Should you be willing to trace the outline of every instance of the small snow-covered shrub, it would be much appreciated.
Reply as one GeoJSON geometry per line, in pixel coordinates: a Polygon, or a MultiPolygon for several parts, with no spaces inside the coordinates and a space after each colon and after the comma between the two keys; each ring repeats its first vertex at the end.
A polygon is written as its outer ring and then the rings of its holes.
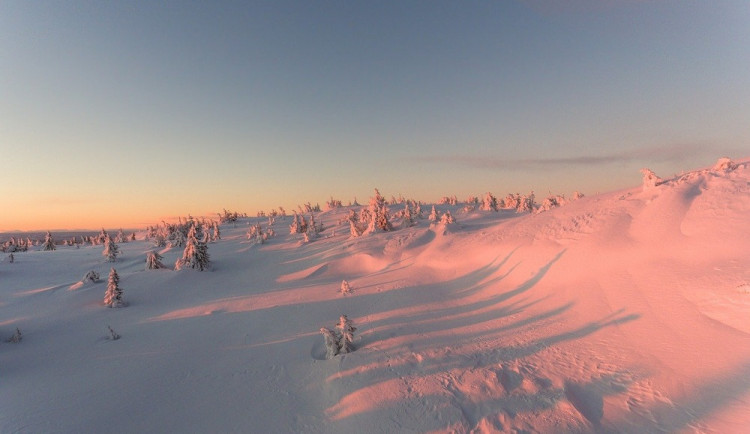
{"type": "Polygon", "coordinates": [[[16,329],[14,333],[11,337],[6,340],[6,342],[11,343],[19,343],[22,339],[22,335],[19,328],[16,328],[16,329]]]}
{"type": "Polygon", "coordinates": [[[100,281],[100,276],[96,271],[92,270],[90,270],[85,274],[81,280],[82,283],[93,282],[91,283],[96,283],[100,281]]]}
{"type": "Polygon", "coordinates": [[[121,336],[112,329],[111,326],[107,325],[108,330],[109,334],[107,338],[107,339],[112,340],[117,340],[121,338],[121,336]]]}

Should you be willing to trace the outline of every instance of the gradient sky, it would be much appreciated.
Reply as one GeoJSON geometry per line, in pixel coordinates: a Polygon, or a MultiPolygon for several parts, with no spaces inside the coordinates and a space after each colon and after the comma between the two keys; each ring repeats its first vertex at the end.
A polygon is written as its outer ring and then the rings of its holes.
{"type": "Polygon", "coordinates": [[[429,202],[445,195],[522,192],[593,194],[640,184],[639,168],[648,166],[662,176],[710,165],[720,156],[750,157],[750,1],[522,1],[470,2],[412,1],[342,2],[40,1],[4,0],[0,8],[0,230],[63,228],[140,227],[175,215],[205,215],[226,208],[251,214],[283,205],[289,210],[304,202],[324,203],[330,195],[347,202],[356,196],[363,203],[377,186],[386,197],[399,194],[429,202]]]}

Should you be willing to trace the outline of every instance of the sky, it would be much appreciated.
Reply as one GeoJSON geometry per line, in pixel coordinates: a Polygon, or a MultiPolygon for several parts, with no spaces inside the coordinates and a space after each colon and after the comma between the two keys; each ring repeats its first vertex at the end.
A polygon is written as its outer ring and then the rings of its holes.
{"type": "Polygon", "coordinates": [[[750,1],[541,1],[537,0],[482,2],[404,1],[353,2],[309,1],[4,1],[0,4],[0,231],[145,226],[180,215],[210,215],[225,209],[252,214],[283,206],[289,211],[306,202],[324,204],[329,197],[366,202],[373,191],[430,202],[441,197],[535,192],[536,197],[578,191],[588,195],[639,185],[643,166],[664,177],[712,164],[718,157],[750,158],[750,1]]]}

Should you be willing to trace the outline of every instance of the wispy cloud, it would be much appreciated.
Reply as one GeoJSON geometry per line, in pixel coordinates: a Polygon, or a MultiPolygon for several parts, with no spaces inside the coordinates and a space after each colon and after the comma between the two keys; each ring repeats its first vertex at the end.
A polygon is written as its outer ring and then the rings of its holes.
{"type": "Polygon", "coordinates": [[[523,170],[549,168],[558,168],[574,166],[598,166],[617,163],[640,162],[652,163],[673,162],[683,161],[700,150],[702,146],[696,143],[691,143],[638,149],[602,154],[565,157],[543,157],[512,159],[503,158],[487,155],[475,155],[471,156],[463,155],[420,156],[409,159],[415,162],[455,165],[474,168],[489,169],[523,170]]]}

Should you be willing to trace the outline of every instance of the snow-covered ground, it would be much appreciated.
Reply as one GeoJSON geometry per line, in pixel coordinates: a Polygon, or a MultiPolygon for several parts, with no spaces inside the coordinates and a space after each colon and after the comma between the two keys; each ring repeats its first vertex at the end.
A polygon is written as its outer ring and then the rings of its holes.
{"type": "MultiPolygon", "coordinates": [[[[209,245],[212,271],[144,270],[145,254],[154,248],[144,240],[119,244],[122,254],[114,264],[104,262],[101,246],[16,253],[12,264],[4,253],[0,273],[0,433],[186,432],[331,433],[406,432],[747,432],[750,425],[750,163],[744,159],[734,170],[704,169],[674,177],[651,189],[636,188],[584,198],[536,215],[463,209],[464,205],[437,205],[439,211],[451,210],[458,223],[432,226],[426,219],[411,227],[351,239],[348,225],[338,225],[348,212],[346,207],[315,214],[326,227],[320,238],[304,244],[301,235],[289,235],[290,218],[275,221],[276,236],[261,246],[245,239],[249,222],[268,222],[257,218],[222,225],[222,239],[209,245]],[[333,327],[343,313],[356,325],[355,352],[326,360],[321,327],[333,327]],[[111,309],[102,306],[110,265],[117,269],[127,308],[111,309]],[[78,283],[89,269],[101,273],[101,283],[78,283]],[[18,327],[23,335],[21,343],[5,343],[18,327]],[[353,292],[344,296],[339,290],[345,278],[353,292]],[[122,336],[110,341],[107,325],[122,336]]],[[[163,248],[164,262],[171,267],[183,251],[163,248]]]]}

